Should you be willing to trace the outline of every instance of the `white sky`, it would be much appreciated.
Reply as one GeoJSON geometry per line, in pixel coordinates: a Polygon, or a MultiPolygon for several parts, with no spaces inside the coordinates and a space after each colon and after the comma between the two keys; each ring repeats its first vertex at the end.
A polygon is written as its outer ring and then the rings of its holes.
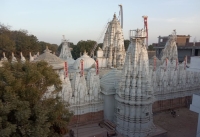
{"type": "Polygon", "coordinates": [[[149,37],[149,44],[157,42],[157,38],[159,35],[163,36],[171,34],[172,30],[176,29],[178,35],[191,35],[191,42],[195,37],[198,42],[200,39],[200,0],[129,0],[31,0],[0,0],[1,5],[0,12],[0,23],[12,26],[11,29],[16,30],[25,29],[31,34],[35,35],[39,40],[51,43],[60,44],[63,34],[68,39],[75,44],[80,40],[97,40],[107,22],[112,19],[114,13],[119,14],[119,4],[123,5],[124,20],[123,24],[124,38],[128,39],[129,30],[143,27],[143,22],[142,15],[148,15],[149,37]]]}

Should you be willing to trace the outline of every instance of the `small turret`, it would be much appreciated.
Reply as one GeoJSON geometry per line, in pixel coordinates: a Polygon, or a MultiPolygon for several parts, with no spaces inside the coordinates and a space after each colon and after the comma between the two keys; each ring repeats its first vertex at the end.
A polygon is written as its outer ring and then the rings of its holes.
{"type": "Polygon", "coordinates": [[[25,57],[23,56],[22,52],[20,52],[21,60],[22,63],[25,63],[26,61],[25,57]]]}
{"type": "Polygon", "coordinates": [[[31,52],[29,52],[29,57],[30,57],[29,61],[31,62],[34,61],[34,58],[31,54],[31,52]]]}
{"type": "Polygon", "coordinates": [[[16,57],[15,57],[13,52],[12,51],[12,56],[11,63],[16,63],[17,61],[16,57]]]}
{"type": "Polygon", "coordinates": [[[5,56],[5,52],[3,52],[3,58],[0,60],[4,61],[8,61],[7,57],[5,56]]]}

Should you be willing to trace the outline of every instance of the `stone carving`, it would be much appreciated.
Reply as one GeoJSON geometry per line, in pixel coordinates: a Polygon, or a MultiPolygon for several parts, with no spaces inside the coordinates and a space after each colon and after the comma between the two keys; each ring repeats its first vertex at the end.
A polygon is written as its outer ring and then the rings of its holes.
{"type": "Polygon", "coordinates": [[[100,76],[96,75],[96,70],[93,68],[88,71],[87,80],[87,82],[84,75],[82,77],[79,72],[75,72],[74,77],[71,82],[72,88],[72,95],[71,100],[75,100],[71,102],[70,103],[70,110],[71,110],[76,114],[74,115],[82,114],[99,111],[103,109],[102,106],[102,99],[100,91],[100,84],[99,77],[100,76]]]}
{"type": "Polygon", "coordinates": [[[117,67],[122,67],[124,63],[125,57],[124,39],[123,34],[122,28],[121,28],[119,20],[117,19],[115,13],[113,19],[109,24],[107,30],[104,37],[103,46],[102,48],[103,52],[103,58],[100,56],[98,59],[100,63],[100,67],[114,67],[119,68],[117,67]],[[108,60],[105,60],[106,59],[108,60]]]}
{"type": "Polygon", "coordinates": [[[190,96],[194,93],[198,92],[200,88],[200,76],[199,78],[200,74],[199,72],[193,73],[195,72],[187,72],[186,68],[187,66],[187,59],[180,64],[179,65],[177,57],[178,58],[176,42],[176,34],[174,30],[174,34],[170,35],[166,45],[163,51],[163,55],[161,58],[162,65],[158,66],[157,66],[156,70],[153,70],[153,67],[150,67],[150,71],[152,71],[151,75],[152,83],[153,90],[156,98],[156,100],[162,100],[178,98],[179,97],[190,96]],[[154,86],[157,85],[159,86],[154,86]]]}
{"type": "Polygon", "coordinates": [[[100,85],[99,75],[96,75],[96,71],[93,67],[92,69],[90,69],[87,76],[87,80],[88,94],[90,94],[92,100],[93,98],[95,101],[99,101],[97,100],[101,99],[100,90],[101,92],[100,85]]]}
{"type": "Polygon", "coordinates": [[[162,52],[164,52],[161,54],[163,54],[161,58],[162,62],[164,62],[164,61],[167,57],[169,61],[172,62],[172,61],[177,59],[178,57],[176,42],[176,37],[177,39],[176,35],[176,31],[174,29],[174,31],[168,38],[168,40],[165,46],[165,47],[162,52]]]}
{"type": "Polygon", "coordinates": [[[73,65],[73,64],[75,61],[72,56],[71,53],[71,51],[69,47],[69,43],[64,37],[63,40],[61,44],[62,46],[61,51],[59,57],[64,60],[68,62],[69,65],[73,65]]]}
{"type": "MultiPolygon", "coordinates": [[[[148,135],[153,132],[154,132],[154,128],[152,112],[152,104],[154,100],[151,85],[151,78],[149,70],[149,63],[147,51],[144,42],[145,38],[136,38],[132,37],[131,42],[128,49],[126,58],[124,66],[122,72],[121,80],[119,83],[119,87],[116,92],[115,98],[116,102],[116,120],[117,128],[116,126],[117,131],[121,133],[124,136],[134,137],[137,136],[144,137],[148,135]]],[[[137,30],[138,33],[143,33],[142,30],[137,30]]]]}
{"type": "Polygon", "coordinates": [[[62,89],[60,93],[59,92],[59,96],[63,99],[62,100],[70,104],[74,104],[75,103],[73,97],[71,83],[69,79],[69,77],[65,77],[64,75],[64,71],[62,69],[60,72],[59,70],[59,75],[62,82],[62,89]]]}

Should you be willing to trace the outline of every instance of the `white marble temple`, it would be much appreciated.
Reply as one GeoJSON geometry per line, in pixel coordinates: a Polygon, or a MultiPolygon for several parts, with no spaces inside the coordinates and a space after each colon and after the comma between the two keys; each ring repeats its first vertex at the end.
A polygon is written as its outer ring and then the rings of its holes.
{"type": "Polygon", "coordinates": [[[131,42],[127,51],[125,63],[121,74],[121,81],[118,83],[119,87],[116,92],[115,98],[116,102],[115,107],[115,113],[116,117],[115,121],[117,126],[116,130],[124,136],[135,137],[147,137],[150,133],[154,132],[155,127],[153,123],[152,106],[154,100],[153,93],[151,86],[151,77],[149,71],[149,63],[147,51],[145,44],[145,37],[138,37],[139,33],[143,34],[143,30],[138,29],[136,35],[130,38],[131,42]]]}
{"type": "Polygon", "coordinates": [[[77,59],[76,60],[73,65],[73,69],[78,70],[76,69],[80,69],[80,61],[83,60],[84,64],[84,69],[88,69],[87,70],[91,68],[92,66],[93,68],[95,64],[95,60],[93,58],[89,57],[86,51],[84,51],[83,55],[77,59]]]}
{"type": "Polygon", "coordinates": [[[151,64],[150,68],[151,76],[151,82],[156,100],[164,100],[177,98],[181,97],[190,96],[194,93],[199,93],[200,89],[200,73],[197,71],[187,71],[187,66],[188,68],[187,62],[187,58],[181,63],[179,63],[176,42],[176,33],[174,32],[170,35],[163,51],[163,56],[161,57],[161,61],[156,58],[156,62],[161,62],[161,64],[154,69],[155,68],[153,63],[149,63],[151,64]]]}
{"type": "Polygon", "coordinates": [[[123,31],[121,27],[120,22],[117,18],[115,14],[114,13],[113,19],[114,20],[110,21],[106,32],[104,37],[103,46],[101,50],[100,48],[97,52],[97,59],[98,59],[100,63],[100,67],[119,67],[123,67],[124,62],[125,58],[125,54],[124,41],[123,31]],[[103,57],[102,54],[102,49],[103,51],[103,57]]]}

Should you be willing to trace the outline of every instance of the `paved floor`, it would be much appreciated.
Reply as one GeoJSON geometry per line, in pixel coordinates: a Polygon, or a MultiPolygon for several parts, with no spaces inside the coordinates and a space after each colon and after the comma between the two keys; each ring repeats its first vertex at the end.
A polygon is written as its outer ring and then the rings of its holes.
{"type": "MultiPolygon", "coordinates": [[[[74,131],[74,136],[77,137],[94,137],[95,134],[95,137],[107,137],[107,130],[105,128],[101,128],[98,124],[99,123],[94,123],[96,124],[90,124],[83,126],[79,126],[77,129],[76,127],[71,129],[74,131]]],[[[63,136],[65,137],[69,137],[69,135],[65,135],[67,136],[63,136]]]]}
{"type": "MultiPolygon", "coordinates": [[[[196,137],[197,122],[198,120],[198,114],[189,110],[188,108],[178,108],[180,109],[175,109],[177,115],[174,119],[170,113],[170,111],[165,111],[154,114],[154,124],[159,126],[168,132],[167,134],[168,136],[166,137],[196,137]]],[[[75,133],[75,137],[93,137],[93,135],[98,135],[95,137],[106,137],[106,129],[104,128],[99,127],[97,123],[95,124],[93,124],[82,126],[77,129],[78,128],[73,128],[73,130],[75,133]]],[[[121,137],[119,134],[117,137],[121,137]]],[[[64,136],[67,137],[68,137],[68,135],[64,136]]]]}
{"type": "Polygon", "coordinates": [[[161,113],[154,114],[154,124],[155,124],[161,127],[166,130],[167,130],[168,134],[168,137],[196,137],[196,133],[198,118],[198,114],[189,110],[188,108],[181,108],[179,109],[175,109],[177,116],[174,118],[171,116],[170,111],[161,112],[161,113]]]}

